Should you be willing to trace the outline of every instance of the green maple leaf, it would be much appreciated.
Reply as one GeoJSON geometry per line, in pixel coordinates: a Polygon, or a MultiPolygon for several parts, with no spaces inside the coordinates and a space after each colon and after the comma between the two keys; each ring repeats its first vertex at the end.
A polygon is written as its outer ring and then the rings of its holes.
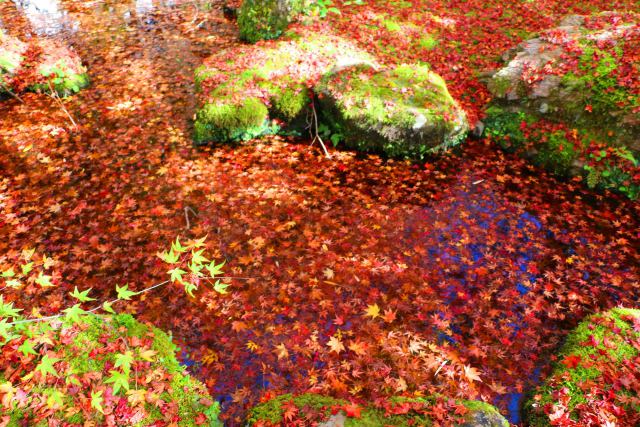
{"type": "Polygon", "coordinates": [[[2,273],[0,276],[3,278],[10,278],[15,276],[15,273],[13,269],[11,268],[3,272],[2,273]]]}
{"type": "Polygon", "coordinates": [[[6,280],[6,287],[13,288],[18,288],[22,286],[21,282],[18,280],[16,279],[6,280]]]}
{"type": "Polygon", "coordinates": [[[91,408],[95,409],[99,412],[103,414],[104,414],[104,410],[102,406],[103,399],[102,395],[104,391],[101,390],[96,392],[91,391],[91,408]]]}
{"type": "Polygon", "coordinates": [[[37,355],[38,353],[35,351],[33,342],[29,340],[25,340],[18,348],[19,352],[20,351],[26,356],[29,354],[37,355]]]}
{"type": "Polygon", "coordinates": [[[225,289],[231,285],[222,283],[218,280],[217,280],[214,285],[214,290],[219,293],[222,294],[226,294],[229,292],[225,289]]]}
{"type": "Polygon", "coordinates": [[[102,306],[103,310],[107,312],[112,314],[116,314],[117,313],[113,310],[112,305],[111,303],[105,301],[102,306]]]}
{"type": "Polygon", "coordinates": [[[123,388],[128,391],[129,389],[129,375],[115,370],[110,370],[111,376],[103,382],[113,384],[113,395],[117,394],[120,389],[123,388]]]}
{"type": "Polygon", "coordinates": [[[66,315],[65,317],[69,320],[74,323],[79,323],[80,321],[80,316],[87,313],[86,311],[81,308],[80,309],[80,304],[75,304],[75,305],[71,307],[64,310],[62,311],[67,314],[66,315]]]}
{"type": "Polygon", "coordinates": [[[204,243],[207,238],[207,236],[205,236],[199,239],[195,239],[193,242],[193,247],[197,248],[205,245],[204,244],[204,243]]]}
{"type": "Polygon", "coordinates": [[[194,297],[193,292],[193,291],[197,289],[197,286],[194,284],[190,282],[185,282],[184,285],[185,291],[189,296],[194,297]]]}
{"type": "Polygon", "coordinates": [[[45,379],[47,374],[50,374],[55,377],[58,377],[58,374],[54,367],[55,363],[60,360],[59,358],[51,357],[51,359],[48,355],[44,355],[39,364],[36,366],[35,371],[40,371],[45,379]]]}
{"type": "Polygon", "coordinates": [[[179,268],[174,268],[174,269],[167,271],[169,272],[171,276],[170,277],[171,281],[175,283],[177,282],[182,284],[184,283],[182,277],[182,275],[187,273],[187,272],[179,268]]]}
{"type": "Polygon", "coordinates": [[[188,248],[187,247],[183,247],[180,242],[178,237],[176,237],[176,241],[172,243],[171,249],[177,252],[181,253],[185,252],[188,248]]]}
{"type": "Polygon", "coordinates": [[[21,266],[22,275],[24,276],[28,274],[28,273],[32,271],[34,263],[32,262],[28,262],[30,263],[26,263],[21,266]]]}
{"type": "Polygon", "coordinates": [[[128,285],[123,285],[125,286],[119,287],[116,283],[116,287],[117,297],[119,299],[126,300],[130,300],[132,296],[134,296],[138,293],[131,291],[128,290],[128,285]]]}
{"type": "Polygon", "coordinates": [[[6,319],[1,319],[0,322],[0,335],[4,340],[4,342],[0,343],[0,345],[3,345],[7,343],[12,340],[20,337],[20,335],[12,334],[11,332],[14,327],[15,326],[9,323],[8,323],[6,319]]]}
{"type": "Polygon", "coordinates": [[[44,288],[47,287],[53,287],[54,285],[51,281],[51,276],[47,275],[44,275],[41,271],[35,281],[35,283],[39,285],[44,288]]]}
{"type": "Polygon", "coordinates": [[[189,270],[195,275],[201,277],[203,277],[203,274],[201,272],[201,270],[205,267],[200,264],[190,263],[188,265],[189,270]]]}
{"type": "Polygon", "coordinates": [[[81,302],[93,301],[97,300],[94,298],[88,297],[88,295],[92,288],[90,288],[84,291],[80,292],[79,292],[77,287],[78,286],[74,287],[74,291],[69,293],[70,295],[81,302]]]}
{"type": "Polygon", "coordinates": [[[0,317],[18,317],[19,313],[23,309],[18,309],[13,307],[13,302],[4,304],[3,295],[0,295],[0,317]]]}
{"type": "Polygon", "coordinates": [[[211,262],[211,263],[206,266],[207,270],[208,270],[211,277],[214,277],[222,273],[222,267],[225,265],[226,261],[221,262],[220,264],[216,265],[214,261],[211,262]]]}
{"type": "Polygon", "coordinates": [[[64,401],[63,399],[65,395],[60,391],[56,389],[54,389],[49,392],[49,395],[47,399],[47,405],[49,408],[53,408],[56,404],[61,407],[64,406],[64,401]]]}
{"type": "Polygon", "coordinates": [[[132,351],[128,351],[123,354],[119,354],[115,355],[115,362],[114,367],[121,367],[124,373],[128,375],[130,372],[131,365],[134,359],[132,351]]]}
{"type": "Polygon", "coordinates": [[[208,259],[201,254],[205,251],[202,249],[198,251],[193,251],[193,249],[191,253],[192,257],[192,262],[196,264],[201,264],[208,261],[208,259]]]}
{"type": "Polygon", "coordinates": [[[158,253],[157,255],[165,262],[171,264],[176,264],[181,256],[172,249],[168,252],[158,253]]]}

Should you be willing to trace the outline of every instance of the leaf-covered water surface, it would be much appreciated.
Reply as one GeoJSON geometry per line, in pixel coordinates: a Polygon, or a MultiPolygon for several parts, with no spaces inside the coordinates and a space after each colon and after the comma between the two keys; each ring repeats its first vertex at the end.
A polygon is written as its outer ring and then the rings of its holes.
{"type": "MultiPolygon", "coordinates": [[[[7,291],[7,298],[50,315],[70,306],[69,291],[92,288],[92,297],[113,297],[113,282],[128,283],[132,290],[165,279],[166,269],[154,254],[179,235],[190,238],[208,235],[207,248],[215,260],[226,260],[225,273],[238,278],[224,299],[205,294],[194,304],[169,287],[129,303],[128,310],[172,333],[182,346],[182,360],[221,403],[227,424],[238,425],[249,407],[273,395],[310,391],[365,401],[395,394],[424,395],[436,392],[455,397],[490,400],[511,413],[511,422],[518,422],[520,397],[548,368],[549,359],[571,327],[589,313],[619,305],[638,306],[640,272],[640,206],[619,196],[589,192],[577,180],[563,182],[484,141],[468,140],[458,151],[421,165],[336,150],[330,160],[306,142],[273,136],[244,146],[193,148],[191,137],[194,108],[193,71],[205,56],[238,43],[235,24],[224,19],[219,3],[76,2],[60,0],[49,14],[0,2],[1,26],[14,35],[32,34],[57,38],[74,47],[87,66],[92,84],[75,96],[61,100],[32,92],[0,102],[0,252],[10,261],[26,246],[48,255],[58,272],[50,279],[61,286],[34,295],[7,291]]],[[[363,5],[341,5],[342,14],[308,27],[308,31],[338,31],[387,61],[427,61],[441,74],[474,123],[490,96],[478,77],[484,69],[497,68],[500,55],[528,35],[554,24],[567,13],[634,7],[633,1],[521,1],[437,1],[427,7],[415,2],[370,2],[363,5]]]]}

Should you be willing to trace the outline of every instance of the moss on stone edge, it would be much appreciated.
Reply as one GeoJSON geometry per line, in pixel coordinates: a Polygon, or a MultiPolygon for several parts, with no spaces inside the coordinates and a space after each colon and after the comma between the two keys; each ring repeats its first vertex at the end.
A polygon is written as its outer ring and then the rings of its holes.
{"type": "MultiPolygon", "coordinates": [[[[572,412],[577,405],[586,402],[585,392],[581,389],[580,384],[586,381],[591,381],[607,389],[612,385],[603,377],[601,371],[597,368],[598,364],[620,366],[625,361],[640,355],[640,351],[623,338],[623,334],[627,334],[634,340],[640,339],[640,332],[635,331],[633,326],[624,317],[640,318],[640,309],[615,308],[606,312],[592,315],[580,323],[577,328],[568,335],[564,344],[559,351],[550,376],[543,384],[528,394],[528,398],[524,406],[526,419],[531,427],[551,426],[549,418],[544,412],[543,408],[547,405],[557,403],[553,393],[565,387],[569,395],[568,410],[572,419],[577,420],[576,414],[572,412]],[[612,322],[614,327],[603,325],[601,319],[612,322]],[[585,345],[586,342],[597,342],[598,345],[585,345]]],[[[619,389],[615,393],[625,394],[625,389],[619,389]]],[[[640,413],[640,407],[634,410],[640,413]]]]}
{"type": "MultiPolygon", "coordinates": [[[[260,422],[265,422],[275,425],[282,424],[284,414],[283,403],[292,402],[300,412],[299,418],[305,417],[304,411],[311,411],[324,414],[326,418],[330,417],[334,408],[348,404],[347,401],[317,394],[308,393],[296,396],[288,394],[279,396],[269,401],[256,406],[250,412],[247,419],[247,425],[251,426],[260,422]]],[[[362,408],[360,418],[346,418],[344,423],[345,427],[381,427],[390,425],[397,426],[408,426],[412,425],[429,426],[434,423],[428,416],[420,414],[411,414],[386,416],[384,410],[369,406],[362,408]]],[[[470,410],[470,414],[479,411],[494,415],[503,421],[498,427],[507,427],[508,423],[492,405],[479,401],[461,401],[460,403],[470,410]]],[[[435,403],[435,398],[418,398],[392,397],[389,401],[393,404],[401,404],[405,402],[417,402],[429,405],[435,403]]]]}
{"type": "MultiPolygon", "coordinates": [[[[132,316],[125,314],[110,316],[89,315],[81,316],[81,323],[73,325],[80,327],[81,331],[73,338],[72,342],[64,347],[65,355],[61,361],[69,363],[69,371],[66,376],[67,383],[74,383],[80,386],[77,378],[88,372],[104,372],[107,362],[112,366],[115,361],[115,353],[104,353],[97,357],[88,356],[92,351],[104,346],[100,339],[106,337],[108,342],[117,341],[119,334],[140,338],[153,336],[152,349],[157,353],[149,370],[155,369],[154,365],[161,366],[172,376],[169,387],[159,396],[163,401],[177,403],[180,420],[177,425],[188,427],[196,426],[195,419],[200,412],[207,417],[206,425],[213,427],[222,427],[222,423],[218,420],[219,404],[215,402],[209,406],[202,404],[201,399],[210,397],[204,385],[185,373],[175,356],[177,348],[168,334],[154,327],[147,326],[135,320],[132,316]]],[[[70,396],[61,396],[66,411],[58,411],[55,415],[58,419],[74,424],[81,424],[86,420],[82,412],[69,415],[66,410],[73,402],[70,396]]],[[[144,426],[164,418],[158,408],[150,404],[145,404],[147,417],[139,421],[135,426],[144,426]]],[[[7,427],[18,427],[24,424],[25,420],[29,421],[29,413],[15,407],[9,414],[10,420],[7,427]]],[[[50,396],[58,392],[56,387],[45,383],[35,386],[31,392],[50,396]]],[[[60,350],[61,343],[57,342],[54,351],[60,350]]],[[[61,329],[73,326],[65,322],[61,329]]],[[[99,419],[103,418],[97,411],[94,415],[99,419]]],[[[0,383],[4,382],[2,373],[0,373],[0,383]]]]}
{"type": "Polygon", "coordinates": [[[382,153],[390,157],[420,159],[432,152],[451,147],[463,141],[468,129],[465,115],[450,95],[443,79],[424,65],[401,65],[394,68],[378,72],[371,67],[359,66],[344,69],[324,77],[316,90],[322,95],[321,104],[326,110],[325,121],[343,134],[346,145],[361,151],[382,153]]]}
{"type": "Polygon", "coordinates": [[[238,15],[238,23],[241,39],[251,43],[255,43],[260,40],[264,40],[277,38],[284,32],[291,21],[302,11],[304,4],[304,0],[244,0],[238,15]]]}
{"type": "Polygon", "coordinates": [[[218,103],[206,104],[197,112],[194,127],[194,138],[197,143],[204,143],[208,141],[216,141],[223,142],[248,140],[270,132],[272,128],[268,120],[268,108],[263,102],[256,98],[247,98],[237,103],[218,103]]]}

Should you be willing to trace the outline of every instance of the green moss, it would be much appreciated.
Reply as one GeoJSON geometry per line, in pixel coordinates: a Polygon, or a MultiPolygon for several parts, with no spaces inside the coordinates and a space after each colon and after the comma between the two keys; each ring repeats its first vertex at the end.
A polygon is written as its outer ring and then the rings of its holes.
{"type": "Polygon", "coordinates": [[[47,79],[48,83],[35,84],[30,87],[31,90],[38,91],[49,92],[52,88],[61,96],[67,96],[78,92],[90,84],[88,74],[84,73],[74,73],[69,71],[69,67],[63,59],[53,66],[38,69],[38,73],[47,79]]]}
{"type": "Polygon", "coordinates": [[[324,121],[330,125],[338,124],[346,130],[345,139],[348,145],[361,151],[379,152],[391,157],[421,159],[431,151],[459,144],[466,134],[466,122],[463,114],[449,93],[444,80],[424,65],[402,65],[389,70],[378,72],[369,67],[360,66],[344,70],[335,75],[326,76],[320,84],[319,93],[332,93],[336,100],[334,106],[326,105],[328,111],[324,121]]]}
{"type": "MultiPolygon", "coordinates": [[[[549,419],[542,411],[545,405],[556,403],[554,393],[561,389],[565,389],[569,395],[568,410],[572,419],[578,421],[577,413],[572,412],[577,405],[587,402],[587,395],[582,384],[601,384],[606,391],[611,385],[603,376],[602,367],[608,366],[610,372],[614,372],[627,360],[637,357],[640,351],[631,343],[640,339],[640,333],[635,331],[630,323],[622,318],[627,316],[640,318],[640,310],[621,308],[616,308],[604,313],[593,315],[581,322],[575,330],[568,335],[564,344],[558,354],[558,361],[554,364],[552,374],[540,387],[530,393],[525,404],[525,414],[530,426],[551,426],[549,419]],[[540,395],[539,399],[534,399],[533,395],[540,395]]],[[[614,390],[616,394],[622,393],[628,395],[632,389],[627,390],[623,388],[614,390]]],[[[623,408],[629,404],[618,402],[623,408]]]]}
{"type": "Polygon", "coordinates": [[[232,141],[247,140],[263,134],[269,129],[267,121],[268,117],[268,110],[265,104],[256,98],[247,98],[236,104],[207,104],[197,112],[195,127],[195,140],[199,143],[210,141],[232,141]]]}
{"type": "Polygon", "coordinates": [[[422,48],[427,50],[431,50],[435,49],[438,45],[439,44],[439,40],[432,35],[431,34],[427,34],[422,36],[419,40],[419,44],[422,48]]]}
{"type": "Polygon", "coordinates": [[[384,27],[389,31],[392,32],[398,32],[402,30],[402,26],[396,20],[392,19],[384,19],[382,22],[384,27]]]}
{"type": "Polygon", "coordinates": [[[504,97],[511,88],[512,84],[511,80],[507,77],[503,76],[495,76],[488,82],[488,87],[492,94],[498,97],[504,97]]]}
{"type": "Polygon", "coordinates": [[[560,176],[568,176],[573,163],[578,156],[578,154],[574,147],[573,143],[567,140],[564,132],[559,131],[547,135],[546,140],[538,146],[538,151],[535,157],[535,162],[549,170],[560,176]]]}
{"type": "Polygon", "coordinates": [[[271,104],[274,116],[288,122],[292,121],[299,117],[308,106],[311,101],[311,97],[306,87],[302,84],[291,87],[287,87],[283,89],[277,88],[274,89],[274,94],[271,99],[271,104]]]}
{"type": "MultiPolygon", "coordinates": [[[[157,352],[149,370],[163,368],[171,377],[168,390],[161,397],[164,401],[176,404],[178,408],[179,426],[195,426],[195,418],[200,412],[207,416],[209,426],[222,426],[218,419],[219,407],[218,403],[208,406],[200,402],[202,398],[210,399],[205,386],[184,373],[175,356],[175,346],[167,334],[157,329],[138,322],[130,315],[99,316],[91,314],[82,316],[80,323],[74,324],[65,318],[62,328],[81,328],[70,344],[63,346],[56,337],[53,351],[62,352],[59,357],[69,365],[70,369],[64,373],[59,372],[67,384],[74,384],[81,388],[80,393],[89,393],[76,378],[84,374],[93,372],[104,373],[106,361],[115,362],[115,353],[100,353],[89,356],[91,352],[99,347],[104,347],[104,341],[113,342],[122,339],[123,334],[132,337],[153,339],[151,348],[157,352]]],[[[90,420],[101,424],[104,419],[96,410],[88,419],[83,411],[70,415],[66,409],[74,406],[74,396],[59,390],[58,384],[53,385],[42,383],[34,385],[30,392],[30,396],[43,395],[49,402],[61,404],[63,409],[55,413],[55,419],[74,424],[80,424],[90,420]]],[[[26,412],[17,407],[8,413],[10,420],[9,425],[16,426],[32,421],[33,415],[30,411],[26,412]]],[[[142,426],[164,418],[162,412],[154,405],[145,405],[148,416],[136,425],[142,426]]],[[[3,377],[0,373],[0,384],[3,377]]]]}
{"type": "Polygon", "coordinates": [[[251,43],[254,43],[260,40],[273,39],[279,37],[286,29],[289,24],[302,10],[304,4],[302,0],[244,0],[238,15],[238,23],[241,39],[251,43]]]}
{"type": "MultiPolygon", "coordinates": [[[[283,422],[283,405],[288,402],[292,402],[298,408],[297,419],[303,419],[311,414],[318,416],[322,415],[325,419],[329,418],[336,408],[346,405],[348,401],[315,394],[309,393],[297,396],[289,394],[279,396],[269,401],[256,406],[249,413],[247,425],[251,426],[259,422],[266,422],[267,424],[278,425],[283,422]]],[[[427,415],[412,411],[406,414],[386,416],[384,409],[366,405],[361,407],[360,418],[348,417],[344,420],[344,427],[373,427],[396,426],[402,427],[417,426],[433,426],[433,420],[427,415]]],[[[504,427],[509,425],[493,406],[482,402],[468,401],[462,402],[471,411],[482,411],[489,414],[495,414],[500,419],[504,420],[504,427]]],[[[399,405],[407,402],[423,404],[426,409],[438,400],[434,397],[421,398],[391,397],[389,400],[392,406],[399,405]]]]}

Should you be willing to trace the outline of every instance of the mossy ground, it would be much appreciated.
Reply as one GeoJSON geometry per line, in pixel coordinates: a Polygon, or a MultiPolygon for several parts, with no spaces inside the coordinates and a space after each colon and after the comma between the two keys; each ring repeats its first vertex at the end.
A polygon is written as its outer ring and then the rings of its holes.
{"type": "Polygon", "coordinates": [[[621,308],[616,308],[604,313],[593,315],[582,322],[568,337],[559,352],[550,377],[539,387],[531,393],[525,405],[529,426],[547,426],[552,424],[548,415],[552,410],[552,405],[564,404],[570,420],[580,423],[590,407],[594,405],[606,412],[610,408],[605,405],[610,402],[630,413],[640,414],[640,405],[632,403],[640,398],[632,381],[623,378],[630,373],[631,378],[638,374],[640,350],[637,344],[640,334],[637,327],[640,323],[640,310],[621,308]],[[602,391],[593,393],[598,389],[602,391]]]}
{"type": "MultiPolygon", "coordinates": [[[[350,405],[347,401],[317,394],[308,393],[296,396],[289,394],[279,396],[252,409],[249,414],[247,421],[248,426],[259,425],[280,425],[293,420],[289,419],[285,420],[285,411],[290,410],[291,405],[296,408],[294,420],[307,420],[309,423],[325,421],[334,414],[344,411],[344,407],[350,405]]],[[[344,422],[345,427],[421,426],[430,426],[435,424],[429,413],[430,408],[436,404],[445,401],[441,398],[434,397],[428,398],[391,397],[386,408],[370,406],[361,406],[359,416],[347,417],[344,422]],[[394,408],[403,408],[398,414],[394,414],[394,408]]],[[[497,409],[491,405],[480,401],[462,401],[455,404],[463,406],[472,412],[479,411],[499,415],[497,409]]],[[[464,417],[460,417],[460,421],[464,422],[464,417]]],[[[508,425],[505,419],[504,426],[508,425]]]]}
{"type": "MultiPolygon", "coordinates": [[[[44,321],[28,327],[37,329],[38,334],[46,333],[53,344],[51,349],[60,360],[58,367],[67,366],[65,373],[60,372],[58,379],[50,379],[27,388],[27,402],[43,399],[53,408],[60,408],[48,418],[79,426],[85,422],[104,423],[104,416],[95,408],[80,404],[77,399],[86,394],[87,398],[96,386],[95,381],[109,376],[117,362],[116,356],[123,351],[116,349],[121,342],[136,343],[140,346],[149,341],[147,358],[139,358],[138,348],[129,347],[135,355],[134,362],[136,381],[130,389],[146,387],[145,393],[151,399],[140,406],[123,407],[138,415],[130,417],[136,421],[131,425],[142,426],[167,419],[162,406],[177,405],[176,413],[180,426],[195,426],[198,415],[203,414],[207,426],[221,426],[218,420],[219,407],[217,403],[206,405],[200,402],[209,396],[205,386],[186,374],[175,357],[176,347],[166,333],[138,322],[130,315],[99,316],[85,314],[77,324],[65,323],[54,328],[44,321]],[[138,382],[145,378],[153,378],[153,384],[138,382]],[[69,387],[76,388],[73,393],[69,391],[69,387]],[[65,338],[63,344],[62,335],[72,338],[65,338]],[[88,378],[93,379],[87,384],[88,378]],[[89,387],[88,391],[82,387],[89,387]]],[[[46,420],[38,419],[29,406],[14,404],[8,414],[10,418],[8,426],[17,427],[26,422],[30,425],[47,425],[46,420]]],[[[113,392],[103,388],[101,394],[106,398],[113,392]]],[[[29,336],[36,330],[25,328],[24,333],[29,336]]],[[[128,394],[121,390],[122,398],[126,403],[128,394]]],[[[116,395],[107,399],[119,401],[120,397],[116,395]]],[[[13,385],[19,389],[23,387],[19,382],[13,385]]],[[[0,372],[0,383],[6,382],[0,372]]]]}

